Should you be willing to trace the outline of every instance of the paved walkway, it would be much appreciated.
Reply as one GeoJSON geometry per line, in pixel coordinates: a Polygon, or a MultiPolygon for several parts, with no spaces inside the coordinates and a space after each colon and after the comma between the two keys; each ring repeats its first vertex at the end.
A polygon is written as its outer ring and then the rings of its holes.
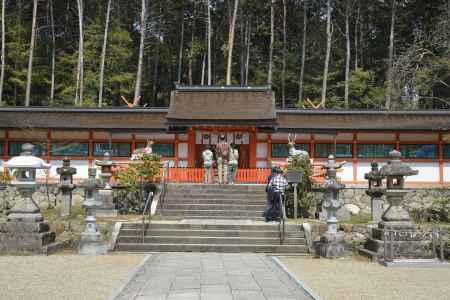
{"type": "Polygon", "coordinates": [[[222,300],[257,300],[261,299],[268,300],[288,300],[311,299],[266,255],[254,254],[190,253],[159,253],[152,256],[116,298],[116,300],[189,300],[193,299],[222,300]]]}

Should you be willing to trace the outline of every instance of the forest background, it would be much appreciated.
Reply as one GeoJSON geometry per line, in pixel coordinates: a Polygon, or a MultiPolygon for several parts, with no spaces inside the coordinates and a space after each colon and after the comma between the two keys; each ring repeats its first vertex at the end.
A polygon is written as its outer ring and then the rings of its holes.
{"type": "Polygon", "coordinates": [[[316,108],[411,109],[450,109],[450,0],[136,0],[1,0],[1,52],[0,105],[19,106],[117,106],[126,104],[153,107],[167,106],[176,83],[184,85],[271,85],[276,94],[278,107],[316,108]]]}

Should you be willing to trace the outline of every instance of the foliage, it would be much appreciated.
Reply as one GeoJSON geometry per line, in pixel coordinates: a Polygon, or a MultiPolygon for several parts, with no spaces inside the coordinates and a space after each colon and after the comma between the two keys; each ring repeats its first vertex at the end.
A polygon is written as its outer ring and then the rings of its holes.
{"type": "MultiPolygon", "coordinates": [[[[309,159],[306,159],[299,156],[294,156],[291,160],[288,166],[287,171],[293,170],[302,172],[303,176],[302,181],[298,184],[297,188],[298,206],[298,215],[304,217],[309,217],[314,214],[315,206],[315,201],[314,194],[312,191],[312,183],[311,177],[313,174],[313,170],[309,159]]],[[[293,195],[294,191],[291,185],[287,190],[287,196],[288,206],[293,213],[293,195]]]]}
{"type": "Polygon", "coordinates": [[[5,169],[4,171],[0,171],[0,185],[4,185],[8,184],[11,180],[11,178],[8,171],[5,169]]]}
{"type": "Polygon", "coordinates": [[[129,190],[133,192],[138,192],[141,184],[152,183],[155,181],[156,176],[160,174],[160,169],[162,166],[161,156],[154,154],[145,154],[140,161],[136,162],[132,162],[128,167],[120,170],[118,172],[115,176],[120,185],[125,187],[129,190]]]}
{"type": "Polygon", "coordinates": [[[443,222],[450,222],[450,197],[446,197],[445,195],[441,195],[443,196],[437,198],[434,200],[432,205],[429,210],[433,220],[443,222]]]}
{"type": "MultiPolygon", "coordinates": [[[[396,108],[410,107],[410,103],[401,100],[401,89],[406,85],[416,89],[423,98],[418,108],[449,108],[450,67],[449,52],[450,21],[448,17],[450,10],[447,0],[412,0],[398,2],[395,24],[393,101],[396,108]]],[[[175,82],[178,77],[179,52],[182,45],[182,70],[181,83],[187,84],[191,73],[194,85],[202,82],[203,60],[207,52],[206,41],[206,1],[164,0],[147,1],[148,9],[141,104],[167,105],[175,82]],[[180,46],[182,22],[184,21],[184,43],[180,46]]],[[[326,19],[324,15],[327,1],[292,1],[274,1],[275,17],[273,88],[280,102],[284,78],[287,106],[311,107],[304,102],[307,97],[317,105],[321,94],[326,42],[326,19]],[[298,99],[303,30],[303,10],[306,5],[307,13],[303,99],[298,99]],[[283,45],[283,3],[287,4],[287,44],[283,45]],[[286,50],[286,73],[282,72],[284,46],[286,50]]],[[[350,108],[383,108],[391,18],[391,1],[352,1],[349,18],[351,50],[350,108]]],[[[76,1],[70,0],[39,1],[35,54],[33,66],[32,105],[48,105],[50,96],[51,60],[53,45],[48,3],[53,4],[56,51],[56,85],[54,106],[73,105],[76,85],[79,33],[76,1]]],[[[140,1],[114,0],[112,9],[107,47],[104,87],[104,106],[121,106],[120,95],[132,97],[136,74],[140,32],[140,1]]],[[[232,82],[240,85],[245,77],[245,66],[248,45],[249,53],[248,85],[266,85],[269,55],[271,1],[240,0],[236,29],[232,82]],[[250,27],[250,44],[247,43],[246,33],[250,27]]],[[[31,1],[6,1],[5,17],[6,35],[5,78],[3,99],[7,105],[23,105],[31,30],[33,5],[31,1]]],[[[107,1],[84,1],[85,106],[95,106],[98,99],[100,62],[105,25],[107,1]]],[[[346,1],[331,0],[333,35],[327,93],[327,108],[343,108],[346,48],[345,23],[346,1]]],[[[231,1],[211,1],[212,49],[212,84],[224,83],[231,1]]]]}

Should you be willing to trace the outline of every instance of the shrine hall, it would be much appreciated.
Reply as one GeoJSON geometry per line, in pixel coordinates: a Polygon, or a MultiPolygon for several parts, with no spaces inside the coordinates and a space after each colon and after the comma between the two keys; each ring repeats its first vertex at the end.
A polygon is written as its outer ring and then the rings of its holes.
{"type": "Polygon", "coordinates": [[[382,166],[388,159],[388,153],[394,149],[401,151],[403,158],[413,168],[419,170],[419,174],[408,179],[409,186],[450,186],[450,110],[428,110],[386,111],[382,110],[276,109],[275,95],[269,86],[252,87],[192,86],[177,86],[171,95],[169,108],[128,108],[122,107],[100,108],[0,107],[0,165],[12,157],[20,154],[22,144],[29,142],[35,145],[34,153],[51,163],[50,178],[57,178],[56,168],[61,166],[63,157],[68,156],[78,171],[75,177],[79,179],[87,178],[88,167],[93,166],[96,159],[100,159],[106,151],[110,152],[117,163],[128,162],[134,150],[145,147],[147,141],[153,140],[153,152],[159,154],[171,169],[174,179],[180,182],[202,182],[201,176],[196,175],[202,167],[201,153],[207,147],[217,145],[219,134],[225,134],[228,142],[234,144],[239,150],[239,168],[237,176],[237,183],[264,183],[272,166],[286,162],[288,155],[288,135],[295,136],[296,148],[307,151],[315,165],[324,162],[330,154],[334,154],[338,160],[347,162],[339,176],[344,183],[357,185],[365,183],[364,176],[370,169],[370,163],[377,160],[382,166]]]}

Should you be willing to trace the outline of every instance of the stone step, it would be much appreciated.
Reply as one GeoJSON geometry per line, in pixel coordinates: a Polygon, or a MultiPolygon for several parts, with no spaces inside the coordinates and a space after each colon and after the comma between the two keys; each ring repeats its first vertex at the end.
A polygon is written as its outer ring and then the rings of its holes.
{"type": "Polygon", "coordinates": [[[259,211],[235,210],[229,210],[225,209],[219,210],[182,210],[168,209],[164,209],[162,213],[164,217],[165,216],[182,216],[186,218],[193,216],[211,216],[213,219],[217,217],[244,217],[248,218],[255,217],[262,217],[263,210],[259,211]]]}
{"type": "MultiPolygon", "coordinates": [[[[243,237],[245,238],[237,237],[205,237],[187,236],[183,237],[177,236],[146,236],[144,240],[144,244],[207,244],[216,245],[231,244],[238,245],[242,244],[247,245],[280,245],[280,238],[265,238],[243,237]]],[[[142,236],[125,236],[121,235],[118,240],[118,244],[124,243],[128,244],[133,243],[142,243],[142,236]]],[[[305,239],[301,238],[285,238],[283,245],[305,245],[305,239]]]]}
{"type": "Polygon", "coordinates": [[[164,205],[173,204],[195,204],[216,205],[214,204],[225,205],[266,205],[266,199],[262,200],[263,199],[250,199],[252,200],[246,199],[201,199],[185,198],[179,199],[181,198],[164,198],[164,205]]]}
{"type": "MultiPolygon", "coordinates": [[[[267,238],[279,238],[280,234],[278,229],[270,231],[252,230],[209,230],[176,229],[157,229],[153,228],[153,224],[150,224],[145,232],[145,236],[181,236],[204,237],[208,236],[215,237],[244,237],[267,238]]],[[[133,236],[142,237],[142,228],[138,229],[121,229],[120,234],[124,236],[133,236]]],[[[304,231],[285,231],[285,238],[304,238],[304,231]]]]}
{"type": "MultiPolygon", "coordinates": [[[[205,223],[200,224],[196,223],[165,222],[153,222],[147,225],[153,230],[212,230],[245,231],[279,231],[279,224],[276,222],[264,223],[266,222],[257,222],[257,224],[226,224],[228,220],[224,220],[219,224],[215,223],[211,224],[206,222],[212,220],[205,220],[205,223]]],[[[121,230],[129,229],[133,229],[142,230],[142,223],[123,223],[121,230]]],[[[286,231],[296,231],[303,232],[300,225],[294,224],[286,224],[286,231]]]]}
{"type": "Polygon", "coordinates": [[[218,252],[239,253],[243,252],[258,253],[275,253],[304,254],[308,253],[307,246],[303,245],[251,245],[241,244],[237,245],[231,244],[225,244],[221,245],[217,244],[154,244],[132,243],[118,243],[115,249],[116,251],[139,252],[218,252]]]}
{"type": "Polygon", "coordinates": [[[172,204],[164,203],[164,210],[184,210],[188,211],[203,210],[215,210],[238,211],[265,211],[265,205],[240,205],[218,204],[193,204],[189,203],[183,204],[172,204]]]}
{"type": "Polygon", "coordinates": [[[244,200],[249,199],[256,200],[261,199],[265,199],[267,198],[266,194],[258,194],[252,193],[246,194],[238,193],[234,194],[222,193],[203,193],[181,192],[173,192],[167,191],[166,197],[170,199],[185,199],[183,198],[192,199],[240,199],[244,200]]]}
{"type": "Polygon", "coordinates": [[[168,189],[173,190],[214,190],[247,191],[265,191],[265,189],[266,185],[262,184],[256,185],[245,185],[237,184],[233,185],[205,184],[170,184],[169,182],[168,189]]]}
{"type": "Polygon", "coordinates": [[[241,221],[245,220],[258,221],[263,221],[266,219],[263,217],[258,217],[238,216],[210,216],[206,215],[202,216],[192,216],[188,215],[180,216],[167,216],[163,214],[162,215],[165,220],[173,221],[176,220],[178,221],[186,219],[197,220],[208,220],[212,219],[219,220],[237,220],[241,221]]]}

